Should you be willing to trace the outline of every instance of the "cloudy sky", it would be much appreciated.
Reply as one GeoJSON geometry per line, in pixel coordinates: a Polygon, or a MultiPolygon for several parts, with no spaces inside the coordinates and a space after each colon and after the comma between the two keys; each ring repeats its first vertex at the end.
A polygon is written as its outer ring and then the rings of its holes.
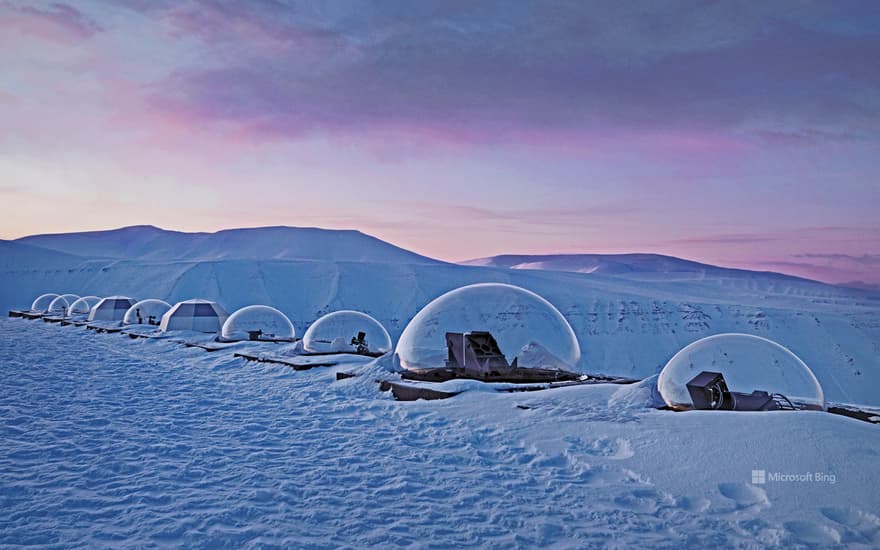
{"type": "Polygon", "coordinates": [[[269,225],[355,228],[439,259],[458,260],[502,253],[659,252],[730,266],[777,270],[838,282],[880,278],[880,1],[792,1],[419,1],[153,0],[38,2],[0,1],[0,238],[145,224],[186,231],[269,225]]]}

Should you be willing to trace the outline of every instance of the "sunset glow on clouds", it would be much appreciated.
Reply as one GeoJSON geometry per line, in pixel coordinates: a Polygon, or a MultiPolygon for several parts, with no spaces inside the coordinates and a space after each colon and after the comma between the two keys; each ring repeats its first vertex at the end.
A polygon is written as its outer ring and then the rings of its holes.
{"type": "Polygon", "coordinates": [[[783,271],[837,282],[860,280],[880,282],[880,162],[877,157],[880,113],[880,6],[875,2],[625,2],[293,2],[147,1],[46,3],[0,1],[0,238],[141,224],[191,231],[267,224],[355,228],[433,257],[456,260],[502,253],[659,252],[730,266],[783,271]]]}

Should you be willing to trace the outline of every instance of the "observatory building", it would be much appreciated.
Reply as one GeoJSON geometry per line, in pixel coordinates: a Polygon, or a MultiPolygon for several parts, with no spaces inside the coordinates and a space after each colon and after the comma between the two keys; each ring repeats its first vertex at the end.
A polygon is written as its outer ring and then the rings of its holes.
{"type": "Polygon", "coordinates": [[[176,304],[162,316],[159,329],[164,332],[179,330],[185,330],[209,333],[215,333],[220,331],[228,316],[225,310],[216,302],[200,299],[190,299],[176,304]]]}

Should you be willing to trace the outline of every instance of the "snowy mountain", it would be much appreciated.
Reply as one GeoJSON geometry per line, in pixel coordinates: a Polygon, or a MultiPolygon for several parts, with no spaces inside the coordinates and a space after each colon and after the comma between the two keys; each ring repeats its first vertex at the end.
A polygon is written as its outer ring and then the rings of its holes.
{"type": "Polygon", "coordinates": [[[134,259],[158,261],[179,260],[205,260],[246,259],[279,260],[305,259],[309,260],[432,263],[437,261],[400,248],[360,232],[290,227],[266,227],[222,230],[214,233],[188,233],[164,230],[151,226],[132,226],[115,230],[62,234],[38,235],[20,238],[17,242],[90,258],[134,259]]]}
{"type": "Polygon", "coordinates": [[[549,255],[501,255],[464,261],[461,265],[484,266],[524,270],[542,270],[611,275],[638,278],[655,278],[659,275],[666,279],[690,279],[708,276],[723,277],[753,278],[757,277],[802,280],[802,278],[771,272],[760,272],[716,266],[664,255],[653,254],[634,253],[632,254],[571,254],[549,255]]]}
{"type": "Polygon", "coordinates": [[[434,261],[357,232],[285,228],[232,230],[209,234],[187,234],[142,227],[107,232],[29,237],[0,247],[0,307],[26,308],[37,294],[51,292],[160,298],[172,302],[194,297],[214,298],[230,311],[256,302],[275,306],[291,318],[299,336],[321,315],[341,308],[367,312],[382,322],[396,341],[410,319],[433,298],[459,286],[480,282],[504,282],[521,286],[544,296],[562,312],[574,329],[582,350],[581,371],[639,377],[653,375],[683,346],[703,336],[724,332],[745,332],[770,337],[795,351],[815,372],[831,401],[880,404],[876,390],[880,385],[880,295],[781,275],[724,269],[674,259],[656,260],[655,266],[668,262],[679,271],[649,271],[650,261],[632,263],[632,270],[619,274],[597,270],[591,273],[455,265],[434,261]],[[38,243],[54,250],[34,248],[38,243]]]}

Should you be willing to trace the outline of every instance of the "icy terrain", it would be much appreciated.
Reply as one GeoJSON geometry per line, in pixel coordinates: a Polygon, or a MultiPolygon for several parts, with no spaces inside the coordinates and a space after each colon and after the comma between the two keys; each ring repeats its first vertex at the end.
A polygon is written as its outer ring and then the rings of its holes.
{"type": "Polygon", "coordinates": [[[725,332],[743,332],[768,337],[790,348],[812,368],[830,401],[880,405],[880,294],[832,286],[779,274],[726,269],[651,255],[555,257],[557,262],[543,268],[582,265],[585,258],[615,267],[584,273],[499,267],[453,265],[431,260],[357,232],[291,228],[269,228],[225,231],[212,234],[185,234],[141,226],[113,231],[32,237],[0,245],[0,307],[26,308],[36,295],[49,292],[158,298],[171,302],[197,297],[217,300],[230,312],[249,304],[270,304],[288,315],[300,335],[324,313],[341,309],[362,310],[381,321],[395,342],[409,321],[427,302],[452,289],[476,282],[507,282],[537,292],[555,305],[572,325],[582,350],[580,370],[634,377],[653,376],[682,347],[704,336],[725,332]]]}
{"type": "Polygon", "coordinates": [[[334,382],[336,367],[297,372],[286,367],[243,362],[228,351],[209,353],[161,340],[147,341],[18,319],[0,319],[0,438],[0,546],[26,543],[38,546],[104,546],[239,547],[246,544],[304,547],[404,545],[446,547],[723,546],[841,545],[869,548],[880,545],[880,493],[876,492],[880,439],[876,426],[820,412],[733,413],[672,413],[653,409],[652,381],[637,386],[580,387],[525,394],[467,393],[446,401],[399,403],[379,391],[371,376],[334,382]],[[752,485],[752,470],[790,474],[812,474],[813,481],[771,481],[752,485]]]}

